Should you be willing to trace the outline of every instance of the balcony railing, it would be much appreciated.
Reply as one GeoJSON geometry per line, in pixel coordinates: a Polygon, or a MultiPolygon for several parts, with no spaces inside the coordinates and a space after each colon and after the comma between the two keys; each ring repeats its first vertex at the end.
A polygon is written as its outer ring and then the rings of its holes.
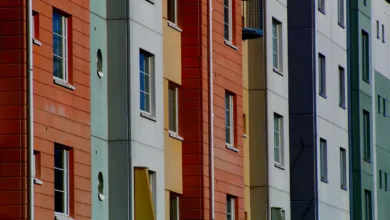
{"type": "Polygon", "coordinates": [[[242,38],[243,40],[259,38],[263,36],[263,6],[262,1],[264,0],[244,0],[243,5],[244,3],[244,9],[243,16],[244,14],[243,23],[242,38]]]}

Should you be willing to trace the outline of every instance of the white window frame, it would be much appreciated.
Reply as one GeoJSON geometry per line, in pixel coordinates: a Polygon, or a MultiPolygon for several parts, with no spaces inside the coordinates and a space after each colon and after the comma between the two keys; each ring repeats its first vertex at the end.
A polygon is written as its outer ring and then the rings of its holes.
{"type": "Polygon", "coordinates": [[[171,193],[170,198],[170,220],[179,220],[180,218],[180,213],[179,200],[179,196],[175,194],[171,193]],[[173,210],[172,205],[173,201],[175,204],[175,208],[177,209],[173,210]]]}
{"type": "Polygon", "coordinates": [[[272,20],[272,49],[273,57],[272,55],[273,61],[273,69],[278,72],[282,74],[283,68],[283,54],[282,35],[282,23],[276,19],[274,17],[272,20]],[[276,49],[275,47],[276,44],[276,49]]]}
{"type": "Polygon", "coordinates": [[[283,122],[283,116],[280,115],[276,113],[274,113],[274,162],[279,166],[284,166],[284,142],[283,122]],[[276,141],[277,138],[280,146],[277,146],[276,141]],[[276,151],[278,151],[278,157],[276,157],[276,151]],[[280,127],[277,129],[276,123],[278,123],[278,127],[280,127]]]}
{"type": "MultiPolygon", "coordinates": [[[[228,126],[226,122],[225,125],[225,129],[230,130],[228,131],[230,132],[225,134],[229,134],[229,139],[231,140],[227,141],[228,137],[226,137],[226,144],[231,147],[235,146],[234,145],[235,138],[234,135],[234,128],[235,124],[234,117],[234,97],[231,93],[227,93],[226,91],[225,96],[225,116],[228,111],[229,119],[230,122],[228,126]]],[[[226,118],[225,120],[227,120],[226,118]]]]}
{"type": "Polygon", "coordinates": [[[145,104],[145,109],[142,109],[141,103],[141,99],[140,102],[140,110],[142,114],[148,116],[153,117],[154,115],[154,55],[144,50],[140,49],[139,55],[140,57],[142,53],[144,58],[144,62],[147,62],[148,68],[148,70],[144,69],[144,71],[141,71],[141,67],[139,67],[140,76],[139,74],[140,78],[142,73],[144,78],[147,74],[149,77],[148,83],[149,87],[149,94],[145,91],[141,90],[141,84],[140,87],[140,93],[143,93],[149,96],[149,109],[146,108],[146,101],[145,104]],[[145,72],[148,71],[150,72],[145,72]]]}
{"type": "Polygon", "coordinates": [[[168,105],[169,115],[169,130],[177,134],[178,134],[178,87],[172,84],[169,84],[168,93],[168,101],[169,107],[168,105]],[[174,103],[173,109],[174,107],[174,111],[171,115],[171,98],[170,94],[172,90],[173,92],[174,97],[173,105],[174,103]],[[174,122],[173,129],[171,126],[171,116],[176,117],[172,120],[174,120],[173,124],[174,122]]]}
{"type": "Polygon", "coordinates": [[[227,195],[226,206],[226,214],[227,220],[235,220],[236,218],[236,197],[229,195],[227,195]],[[229,211],[230,208],[230,213],[229,211]]]}
{"type": "Polygon", "coordinates": [[[149,170],[148,172],[149,182],[150,190],[153,202],[153,207],[154,205],[153,211],[154,209],[154,213],[156,216],[157,204],[157,193],[156,176],[156,172],[149,170]]]}
{"type": "Polygon", "coordinates": [[[167,3],[167,17],[168,21],[174,23],[172,24],[177,24],[177,0],[169,0],[167,1],[168,5],[167,3]],[[171,11],[168,9],[172,6],[169,3],[171,2],[169,1],[173,1],[173,18],[170,18],[171,15],[170,14],[171,11]]]}
{"type": "Polygon", "coordinates": [[[232,43],[233,37],[233,18],[232,20],[233,15],[232,8],[233,10],[232,3],[233,0],[225,0],[224,0],[224,39],[230,43],[232,43]],[[227,9],[228,13],[228,23],[226,23],[225,16],[225,9],[227,9]],[[228,27],[228,35],[226,39],[225,26],[226,24],[228,27]],[[228,3],[226,6],[225,1],[228,3]]]}
{"type": "Polygon", "coordinates": [[[347,156],[346,149],[342,148],[340,148],[340,185],[341,189],[347,190],[348,181],[347,172],[347,156]]]}
{"type": "MultiPolygon", "coordinates": [[[[63,74],[63,78],[60,78],[56,76],[53,77],[57,80],[58,80],[68,83],[68,73],[68,47],[68,18],[64,15],[58,12],[53,12],[53,14],[57,14],[61,16],[62,26],[62,30],[63,36],[54,33],[54,26],[52,32],[53,36],[56,35],[62,37],[62,42],[63,50],[62,57],[60,57],[56,55],[53,53],[53,63],[54,61],[54,57],[58,57],[62,59],[63,63],[62,62],[63,69],[62,67],[63,74]]],[[[54,50],[54,41],[53,43],[53,52],[54,50]]],[[[54,75],[54,70],[53,73],[54,75]]]]}
{"type": "Polygon", "coordinates": [[[344,27],[345,23],[344,16],[344,0],[338,0],[338,24],[343,27],[344,27]]]}
{"type": "Polygon", "coordinates": [[[64,165],[63,163],[64,169],[55,167],[55,162],[54,165],[54,170],[60,170],[64,172],[63,179],[64,177],[64,190],[62,191],[54,188],[54,191],[61,192],[65,194],[63,203],[64,207],[62,208],[66,211],[62,212],[59,212],[55,211],[56,214],[64,215],[69,216],[69,151],[61,147],[57,147],[57,145],[55,148],[60,150],[63,151],[63,159],[64,165]]]}
{"type": "Polygon", "coordinates": [[[327,142],[325,139],[321,138],[320,139],[320,175],[321,181],[326,182],[327,184],[328,180],[328,169],[327,152],[327,142]]]}

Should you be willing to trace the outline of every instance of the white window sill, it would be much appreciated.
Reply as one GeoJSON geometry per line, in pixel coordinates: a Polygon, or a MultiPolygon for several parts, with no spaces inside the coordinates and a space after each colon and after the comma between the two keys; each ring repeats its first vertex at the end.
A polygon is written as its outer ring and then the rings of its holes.
{"type": "Polygon", "coordinates": [[[226,148],[233,151],[238,152],[239,152],[239,149],[235,148],[233,145],[226,143],[226,148]]]}
{"type": "Polygon", "coordinates": [[[180,32],[182,32],[182,29],[177,26],[178,25],[170,21],[167,21],[168,26],[180,32]]]}
{"type": "Polygon", "coordinates": [[[67,82],[63,80],[56,77],[54,77],[54,83],[56,84],[64,87],[71,90],[75,90],[75,87],[71,85],[67,82]]]}
{"type": "Polygon", "coordinates": [[[236,50],[238,50],[238,48],[232,44],[233,43],[227,40],[224,40],[225,44],[232,48],[236,50]]]}
{"type": "Polygon", "coordinates": [[[178,140],[183,141],[184,140],[181,136],[180,137],[178,133],[173,131],[169,130],[169,132],[168,132],[170,137],[171,137],[178,140]]]}
{"type": "Polygon", "coordinates": [[[242,135],[244,136],[242,137],[247,138],[247,135],[245,134],[242,135]]]}
{"type": "Polygon", "coordinates": [[[34,184],[41,185],[43,184],[43,181],[38,178],[35,178],[34,176],[34,184]]]}
{"type": "Polygon", "coordinates": [[[145,0],[148,2],[154,5],[155,4],[153,0],[145,0]]]}
{"type": "Polygon", "coordinates": [[[285,170],[284,166],[283,165],[279,163],[275,163],[274,166],[279,169],[284,170],[285,170]]]}
{"type": "Polygon", "coordinates": [[[62,213],[57,213],[56,211],[54,215],[55,219],[56,220],[74,220],[74,219],[62,213]]]}
{"type": "Polygon", "coordinates": [[[145,118],[152,121],[156,122],[156,118],[154,117],[149,113],[141,111],[140,113],[141,117],[145,118]]]}
{"type": "Polygon", "coordinates": [[[105,75],[104,74],[103,72],[98,70],[97,73],[98,77],[101,78],[105,75]]]}
{"type": "Polygon", "coordinates": [[[41,46],[42,44],[40,41],[34,38],[33,39],[33,43],[36,45],[41,46]]]}
{"type": "Polygon", "coordinates": [[[273,66],[273,71],[278,74],[282,76],[283,76],[283,73],[278,69],[274,67],[273,66]]]}

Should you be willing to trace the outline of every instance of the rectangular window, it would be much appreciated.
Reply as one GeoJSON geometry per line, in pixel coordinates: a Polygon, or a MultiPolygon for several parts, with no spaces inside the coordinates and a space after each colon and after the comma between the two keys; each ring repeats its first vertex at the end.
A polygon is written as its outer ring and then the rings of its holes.
{"type": "Polygon", "coordinates": [[[340,82],[339,89],[339,103],[340,107],[346,108],[345,102],[346,98],[345,81],[345,71],[343,67],[339,66],[339,84],[340,82]]]}
{"type": "Polygon", "coordinates": [[[385,43],[385,28],[383,24],[382,25],[382,42],[385,43]]]}
{"type": "Polygon", "coordinates": [[[327,182],[328,180],[327,160],[327,142],[326,140],[321,138],[320,141],[320,167],[321,181],[327,182]]]}
{"type": "Polygon", "coordinates": [[[380,27],[379,22],[377,19],[376,23],[376,27],[377,39],[380,39],[380,30],[379,27],[380,29],[379,25],[380,27]]]}
{"type": "Polygon", "coordinates": [[[169,87],[169,93],[168,97],[169,101],[169,130],[170,130],[177,133],[178,131],[178,89],[176,86],[170,84],[169,87]]]}
{"type": "Polygon", "coordinates": [[[347,161],[346,150],[342,148],[340,148],[340,178],[341,188],[346,190],[347,188],[347,161]]]}
{"type": "Polygon", "coordinates": [[[318,71],[319,69],[319,93],[322,97],[326,97],[326,60],[324,55],[320,54],[319,53],[319,57],[318,61],[319,65],[318,71]]]}
{"type": "Polygon", "coordinates": [[[368,111],[363,110],[363,135],[364,153],[364,159],[369,162],[371,161],[371,150],[370,131],[370,116],[368,111]]]}
{"type": "Polygon", "coordinates": [[[156,215],[157,205],[157,199],[156,195],[157,191],[156,184],[156,173],[152,171],[149,170],[148,172],[149,178],[149,183],[151,195],[152,197],[154,214],[156,215]]]}
{"type": "Polygon", "coordinates": [[[171,193],[170,198],[170,220],[179,220],[179,196],[175,194],[171,193]]]}
{"type": "Polygon", "coordinates": [[[226,212],[227,220],[236,220],[236,197],[235,197],[228,195],[227,194],[226,208],[226,212]]]}
{"type": "Polygon", "coordinates": [[[168,6],[167,4],[168,9],[167,13],[168,13],[167,17],[169,21],[176,24],[177,22],[177,0],[168,0],[168,6]]]}
{"type": "Polygon", "coordinates": [[[344,0],[338,0],[338,24],[343,27],[344,27],[344,0]]]}
{"type": "Polygon", "coordinates": [[[362,32],[362,78],[365,82],[369,83],[370,78],[369,67],[369,37],[367,32],[363,31],[362,32]]]}
{"type": "Polygon", "coordinates": [[[281,208],[272,207],[271,210],[271,220],[285,220],[285,211],[281,208]]]}
{"type": "Polygon", "coordinates": [[[233,28],[233,15],[232,11],[233,7],[232,2],[234,0],[224,0],[224,39],[227,41],[232,42],[233,28]]]}
{"type": "Polygon", "coordinates": [[[363,0],[364,5],[367,6],[367,0],[363,0]]]}
{"type": "Polygon", "coordinates": [[[53,68],[54,68],[53,72],[53,76],[68,83],[68,25],[68,18],[63,15],[57,12],[53,12],[53,50],[53,68]]]}
{"type": "Polygon", "coordinates": [[[382,113],[381,102],[382,104],[382,99],[380,95],[377,96],[378,100],[377,98],[377,103],[378,107],[377,105],[378,113],[381,114],[382,113]]]}
{"type": "Polygon", "coordinates": [[[54,169],[55,173],[54,180],[55,186],[54,190],[55,196],[55,204],[54,211],[58,213],[63,213],[61,214],[69,215],[69,152],[65,149],[56,145],[54,155],[54,169]]]}
{"type": "Polygon", "coordinates": [[[382,104],[383,108],[382,112],[383,110],[383,116],[387,117],[385,116],[387,116],[386,109],[386,104],[387,100],[384,98],[382,98],[383,103],[382,104]]]}
{"type": "Polygon", "coordinates": [[[34,155],[33,160],[34,160],[32,164],[33,166],[33,177],[38,178],[40,178],[40,152],[38,151],[34,151],[34,155]]]}
{"type": "Polygon", "coordinates": [[[274,159],[275,163],[276,163],[283,166],[284,164],[283,156],[284,152],[283,141],[283,117],[277,114],[274,114],[274,159]]]}
{"type": "Polygon", "coordinates": [[[243,114],[243,126],[244,134],[247,134],[247,132],[246,125],[247,127],[246,118],[246,114],[243,114]]]}
{"type": "Polygon", "coordinates": [[[226,143],[229,145],[233,146],[234,144],[234,124],[235,126],[234,117],[234,99],[233,95],[229,93],[225,93],[225,111],[226,131],[226,143]]]}
{"type": "Polygon", "coordinates": [[[365,220],[372,220],[372,204],[371,191],[365,190],[365,220]]]}
{"type": "Polygon", "coordinates": [[[383,187],[382,181],[383,183],[382,178],[382,172],[383,171],[379,170],[379,188],[382,189],[383,187]]]}
{"type": "Polygon", "coordinates": [[[140,110],[146,113],[152,115],[153,101],[153,93],[152,86],[153,88],[154,60],[154,56],[146,51],[140,50],[140,110]]]}
{"type": "Polygon", "coordinates": [[[39,39],[39,14],[37,12],[33,11],[32,16],[33,14],[32,24],[32,28],[33,38],[35,39],[39,39]]]}
{"type": "Polygon", "coordinates": [[[385,184],[384,182],[385,187],[385,191],[388,191],[388,180],[387,182],[388,175],[385,171],[384,174],[384,180],[385,184]]]}
{"type": "Polygon", "coordinates": [[[282,24],[278,20],[274,19],[272,21],[273,48],[273,68],[279,72],[282,72],[283,67],[282,44],[282,24]]]}
{"type": "Polygon", "coordinates": [[[318,10],[323,13],[325,14],[325,0],[318,0],[318,10]]]}

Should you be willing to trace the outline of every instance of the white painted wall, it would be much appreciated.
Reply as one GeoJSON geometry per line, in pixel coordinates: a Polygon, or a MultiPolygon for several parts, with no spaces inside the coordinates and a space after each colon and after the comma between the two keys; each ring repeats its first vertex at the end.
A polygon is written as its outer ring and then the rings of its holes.
{"type": "Polygon", "coordinates": [[[274,207],[279,207],[284,209],[285,211],[286,220],[291,220],[290,195],[290,184],[289,139],[289,128],[288,83],[288,49],[287,42],[288,38],[287,31],[287,0],[267,0],[265,9],[266,13],[266,28],[265,32],[267,41],[267,85],[268,131],[268,141],[269,193],[269,208],[274,207]],[[282,23],[282,33],[283,67],[282,73],[276,73],[273,69],[273,63],[272,54],[273,50],[272,45],[272,19],[274,18],[282,23]],[[282,116],[283,116],[283,131],[284,139],[283,143],[284,147],[284,170],[277,167],[275,167],[274,156],[274,112],[282,116]]]}
{"type": "MultiPolygon", "coordinates": [[[[317,10],[316,5],[316,51],[315,55],[316,61],[316,70],[317,122],[317,144],[318,150],[320,145],[320,138],[327,139],[328,159],[328,184],[321,181],[319,169],[321,160],[317,159],[319,191],[319,213],[320,219],[341,219],[346,220],[350,218],[349,211],[349,190],[345,190],[341,189],[340,178],[340,147],[346,149],[348,158],[348,111],[339,106],[339,66],[343,67],[345,71],[345,85],[346,91],[348,91],[347,84],[348,80],[347,73],[346,33],[346,11],[344,14],[344,28],[338,24],[338,1],[334,0],[330,1],[325,1],[325,14],[317,10]],[[318,54],[321,53],[326,57],[326,99],[319,95],[319,83],[318,54]]],[[[347,100],[347,92],[346,95],[346,108],[348,105],[347,100]]],[[[319,150],[316,158],[320,158],[319,150]]],[[[347,8],[345,4],[344,10],[347,8]]]]}

